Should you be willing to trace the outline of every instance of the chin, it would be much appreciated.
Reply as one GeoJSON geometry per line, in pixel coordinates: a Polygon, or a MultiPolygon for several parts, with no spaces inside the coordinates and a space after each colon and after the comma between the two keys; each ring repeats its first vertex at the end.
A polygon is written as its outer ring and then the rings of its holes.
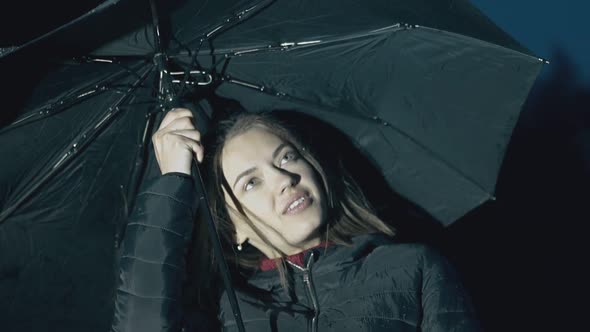
{"type": "Polygon", "coordinates": [[[297,230],[297,234],[293,234],[296,232],[291,232],[291,236],[287,238],[291,245],[296,246],[294,247],[299,247],[303,246],[309,242],[321,238],[320,229],[322,223],[316,222],[318,223],[311,223],[304,226],[300,224],[297,230]]]}

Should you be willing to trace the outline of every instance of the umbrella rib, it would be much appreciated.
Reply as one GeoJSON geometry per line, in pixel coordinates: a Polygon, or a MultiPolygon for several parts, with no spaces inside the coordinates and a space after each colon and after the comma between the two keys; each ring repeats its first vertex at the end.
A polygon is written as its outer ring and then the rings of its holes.
{"type": "Polygon", "coordinates": [[[76,155],[87,145],[92,141],[110,120],[117,116],[123,108],[119,107],[131,96],[131,92],[136,88],[147,78],[153,67],[148,67],[145,71],[144,75],[134,83],[127,93],[120,98],[110,107],[106,111],[104,115],[97,124],[91,125],[81,134],[77,136],[77,140],[63,151],[61,156],[46,174],[32,185],[27,191],[10,206],[4,209],[0,215],[0,224],[2,224],[10,215],[54,174],[64,166],[72,157],[76,155]]]}
{"type": "Polygon", "coordinates": [[[109,8],[118,4],[122,0],[106,0],[83,15],[49,32],[19,46],[10,49],[4,53],[0,54],[0,58],[6,57],[7,55],[12,54],[18,51],[45,39],[61,31],[65,30],[74,25],[87,19],[87,18],[97,14],[109,8]]]}
{"type": "Polygon", "coordinates": [[[141,143],[137,147],[135,159],[135,167],[133,168],[129,177],[129,185],[128,187],[130,191],[127,196],[123,195],[125,202],[128,202],[125,212],[127,216],[132,209],[133,209],[135,202],[136,195],[139,190],[140,180],[143,173],[143,167],[145,164],[145,158],[147,153],[146,149],[148,145],[147,143],[148,133],[152,128],[154,120],[154,115],[159,111],[153,111],[146,114],[146,120],[144,125],[141,143]]]}
{"type": "MultiPolygon", "coordinates": [[[[283,51],[312,47],[319,45],[325,45],[331,43],[336,44],[342,42],[347,42],[354,39],[360,39],[377,35],[405,31],[415,29],[428,30],[461,36],[463,38],[468,38],[493,47],[498,47],[498,45],[479,39],[445,30],[410,24],[400,22],[392,25],[387,26],[382,28],[369,30],[352,34],[332,36],[324,39],[305,40],[296,42],[283,42],[275,44],[262,44],[244,47],[237,49],[231,49],[227,48],[219,49],[210,49],[207,55],[219,55],[228,58],[237,56],[252,55],[260,53],[283,51]]],[[[515,53],[543,63],[550,63],[545,59],[530,55],[518,50],[509,49],[515,53]]],[[[180,51],[177,56],[187,56],[188,54],[180,51]]]]}
{"type": "MultiPolygon", "coordinates": [[[[208,55],[220,55],[224,57],[229,58],[238,56],[253,55],[261,53],[284,51],[288,51],[296,49],[315,47],[321,45],[341,43],[356,39],[361,39],[378,35],[418,28],[418,27],[402,23],[398,23],[385,27],[356,33],[330,37],[321,39],[305,40],[294,42],[283,42],[275,44],[262,44],[239,48],[241,49],[223,49],[209,50],[208,55]]],[[[187,54],[180,52],[179,55],[187,56],[187,54]]]]}
{"type": "MultiPolygon", "coordinates": [[[[310,110],[309,114],[313,115],[313,114],[318,112],[337,115],[340,114],[340,109],[330,106],[320,105],[315,102],[292,96],[265,86],[239,79],[227,75],[222,79],[227,83],[257,91],[280,99],[284,99],[304,107],[302,108],[310,110]],[[311,110],[313,107],[313,113],[311,110]]],[[[372,123],[380,120],[379,118],[358,114],[348,114],[345,116],[372,123]]]]}
{"type": "Polygon", "coordinates": [[[125,68],[125,69],[115,74],[114,77],[109,77],[85,86],[69,94],[50,104],[31,110],[24,116],[4,128],[0,129],[0,135],[17,128],[46,118],[60,113],[86,100],[105,92],[115,85],[108,85],[112,82],[118,80],[128,73],[129,69],[125,68]]]}
{"type": "Polygon", "coordinates": [[[211,29],[206,33],[198,37],[188,40],[187,43],[192,43],[199,38],[201,41],[205,40],[209,40],[222,33],[225,32],[243,22],[254,16],[258,13],[265,9],[277,0],[262,0],[258,2],[244,9],[243,9],[223,20],[223,22],[217,24],[211,29]]]}

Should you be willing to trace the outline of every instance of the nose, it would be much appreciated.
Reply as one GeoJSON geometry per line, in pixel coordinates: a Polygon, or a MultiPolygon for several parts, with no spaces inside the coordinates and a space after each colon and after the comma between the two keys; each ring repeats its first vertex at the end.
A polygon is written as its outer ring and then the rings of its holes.
{"type": "Polygon", "coordinates": [[[273,167],[271,173],[272,179],[275,184],[278,194],[282,194],[290,188],[296,186],[300,182],[301,176],[278,167],[273,167]]]}

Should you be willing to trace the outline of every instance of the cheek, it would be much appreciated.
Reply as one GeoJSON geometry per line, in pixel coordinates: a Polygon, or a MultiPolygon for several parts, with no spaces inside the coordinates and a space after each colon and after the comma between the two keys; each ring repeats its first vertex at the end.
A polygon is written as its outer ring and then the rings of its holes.
{"type": "Polygon", "coordinates": [[[276,210],[276,202],[271,195],[260,195],[259,199],[253,199],[253,202],[251,202],[251,206],[250,212],[261,220],[267,223],[272,224],[273,220],[274,221],[281,217],[277,215],[276,210]]]}
{"type": "Polygon", "coordinates": [[[308,175],[310,180],[310,182],[316,192],[316,196],[319,200],[320,205],[319,205],[321,216],[322,221],[327,217],[329,206],[329,200],[321,177],[314,169],[310,167],[308,175]]]}
{"type": "Polygon", "coordinates": [[[259,188],[259,189],[246,195],[239,201],[246,214],[251,220],[258,219],[264,220],[273,215],[274,211],[274,202],[271,195],[265,191],[265,188],[259,188]]]}
{"type": "MultiPolygon", "coordinates": [[[[233,200],[228,193],[224,191],[225,202],[229,217],[233,224],[236,231],[244,230],[244,226],[248,226],[245,220],[244,221],[244,216],[240,213],[233,200]]],[[[248,210],[246,206],[241,202],[237,199],[239,203],[240,208],[244,210],[248,214],[248,210]]]]}
{"type": "Polygon", "coordinates": [[[252,228],[249,222],[253,223],[255,228],[256,227],[260,228],[260,222],[258,221],[260,217],[260,213],[252,210],[246,207],[242,203],[242,207],[247,216],[245,217],[236,210],[230,210],[229,215],[235,230],[238,242],[242,241],[246,238],[257,238],[256,232],[252,228]],[[247,222],[246,218],[249,220],[247,222]]]}
{"type": "Polygon", "coordinates": [[[324,188],[322,180],[319,174],[310,166],[309,166],[305,168],[304,172],[304,176],[312,187],[316,190],[318,195],[322,198],[326,197],[325,196],[324,192],[324,188]]]}

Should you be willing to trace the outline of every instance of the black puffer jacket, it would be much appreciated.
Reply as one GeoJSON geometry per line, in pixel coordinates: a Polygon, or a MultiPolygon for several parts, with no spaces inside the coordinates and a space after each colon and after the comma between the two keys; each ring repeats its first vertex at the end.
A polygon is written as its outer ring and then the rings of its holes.
{"type": "MultiPolygon", "coordinates": [[[[397,244],[384,235],[364,235],[355,237],[352,247],[338,246],[309,250],[305,256],[305,266],[292,268],[294,285],[289,293],[280,286],[277,270],[256,273],[247,283],[266,292],[239,295],[242,313],[246,329],[252,331],[478,331],[478,325],[468,299],[456,275],[446,261],[434,251],[425,246],[416,244],[397,244]]],[[[220,319],[227,331],[237,331],[227,299],[223,297],[220,319]]]]}
{"type": "MultiPolygon", "coordinates": [[[[455,272],[445,259],[429,247],[418,244],[400,244],[383,235],[364,235],[355,237],[351,247],[334,245],[308,251],[305,256],[305,266],[290,266],[293,278],[290,290],[286,291],[280,286],[277,270],[255,273],[248,281],[249,289],[237,292],[246,331],[480,331],[468,297],[455,272]]],[[[130,226],[143,225],[141,231],[127,231],[124,250],[130,252],[121,267],[121,279],[115,315],[114,331],[143,332],[179,331],[186,324],[181,313],[179,287],[168,283],[180,281],[183,270],[178,256],[188,236],[182,232],[190,229],[188,217],[193,214],[191,202],[190,179],[171,175],[159,178],[141,195],[130,226]],[[148,275],[142,275],[134,265],[152,265],[148,275]],[[158,240],[148,245],[142,244],[154,231],[158,240]],[[164,258],[160,265],[154,260],[155,256],[164,258]],[[137,285],[142,285],[142,289],[136,289],[137,285]]],[[[224,331],[238,331],[225,293],[221,298],[219,320],[224,331]]],[[[202,319],[193,329],[206,331],[208,324],[202,319]]]]}

